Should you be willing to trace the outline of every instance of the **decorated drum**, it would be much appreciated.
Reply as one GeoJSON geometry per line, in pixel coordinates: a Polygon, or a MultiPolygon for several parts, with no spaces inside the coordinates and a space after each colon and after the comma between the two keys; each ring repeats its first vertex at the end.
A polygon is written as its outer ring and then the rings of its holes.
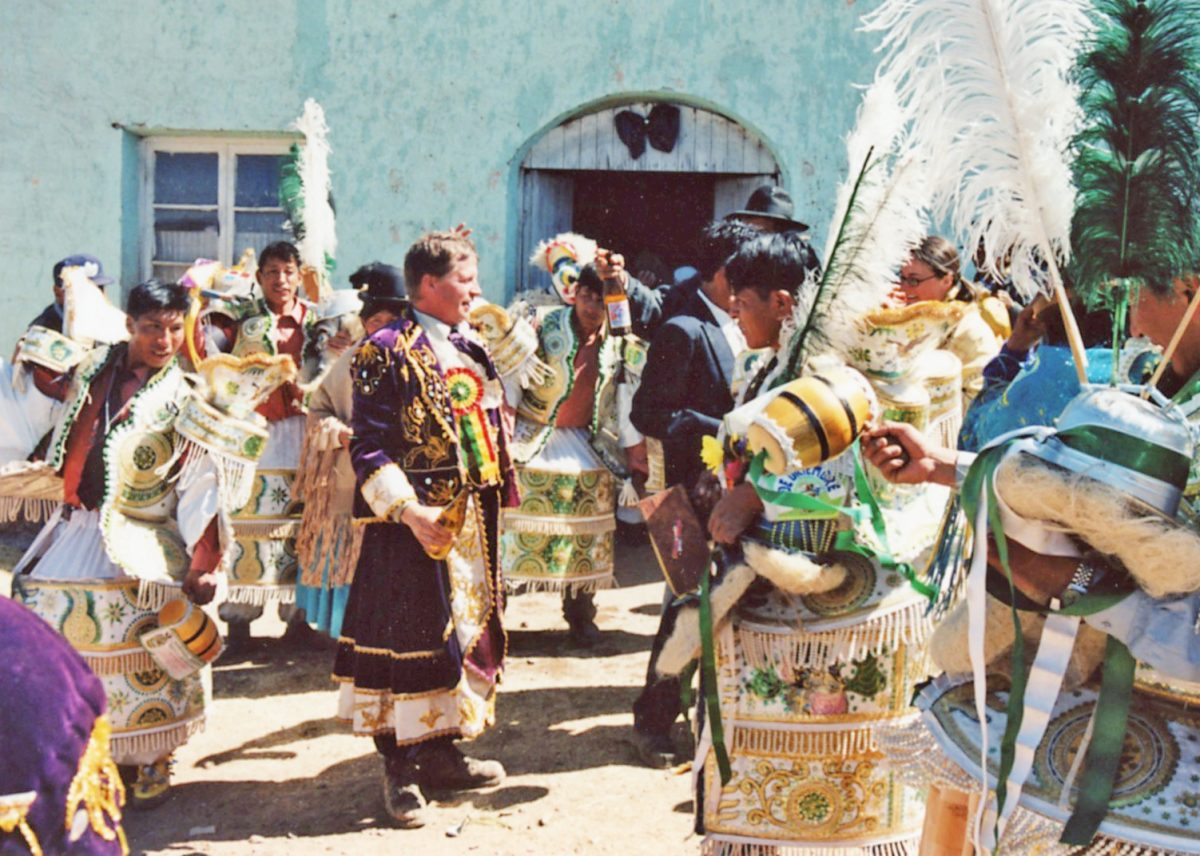
{"type": "Polygon", "coordinates": [[[717,687],[733,776],[722,787],[712,749],[703,747],[705,852],[757,855],[763,847],[797,848],[803,851],[838,848],[915,855],[922,827],[923,801],[917,789],[903,782],[880,751],[876,736],[880,728],[904,727],[919,716],[909,702],[917,684],[929,675],[924,649],[930,628],[918,597],[899,576],[883,573],[875,563],[858,555],[837,556],[847,567],[847,582],[829,593],[791,598],[773,590],[764,595],[748,594],[716,638],[717,687]]]}
{"type": "Polygon", "coordinates": [[[59,582],[16,576],[12,596],[45,620],[69,641],[104,685],[112,729],[111,756],[120,764],[149,763],[173,750],[204,724],[205,673],[193,674],[181,680],[174,680],[147,652],[139,641],[144,632],[157,626],[156,612],[138,605],[138,580],[130,579],[93,583],[59,582]]]}
{"type": "Polygon", "coordinates": [[[175,680],[181,680],[199,671],[205,665],[214,661],[222,651],[223,644],[215,623],[200,607],[181,597],[165,603],[158,613],[158,627],[141,635],[140,642],[158,664],[175,680]]]}
{"type": "Polygon", "coordinates": [[[823,372],[804,376],[783,386],[750,426],[746,437],[751,452],[766,452],[765,469],[776,476],[814,466],[842,453],[852,444],[869,420],[878,415],[878,406],[872,386],[858,371],[844,367],[831,367],[823,372]]]}
{"type": "MultiPolygon", "coordinates": [[[[1194,692],[1195,685],[1178,695],[1163,692],[1164,685],[1151,674],[1141,669],[1128,716],[1125,741],[1107,817],[1086,852],[1131,854],[1194,853],[1199,850],[1196,827],[1200,820],[1200,788],[1196,746],[1200,744],[1200,712],[1182,701],[1194,692]]],[[[1094,713],[1098,692],[1095,685],[1060,694],[1051,712],[1047,730],[1036,751],[1031,775],[1024,785],[1019,804],[1002,839],[1001,852],[1073,853],[1079,850],[1057,843],[1072,807],[1062,804],[1061,796],[1094,713]]],[[[917,699],[927,730],[923,736],[914,735],[904,761],[910,773],[923,774],[927,781],[968,790],[979,790],[980,736],[971,681],[942,676],[921,691],[917,699]]],[[[1005,728],[1009,680],[1002,675],[988,675],[988,773],[994,778],[999,755],[999,742],[1005,728]]]]}

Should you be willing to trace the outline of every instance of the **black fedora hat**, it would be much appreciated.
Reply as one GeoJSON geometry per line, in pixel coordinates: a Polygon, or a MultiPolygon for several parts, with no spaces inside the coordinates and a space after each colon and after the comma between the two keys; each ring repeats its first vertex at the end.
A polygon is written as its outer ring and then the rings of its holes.
{"type": "Polygon", "coordinates": [[[765,184],[756,189],[749,198],[744,209],[731,212],[725,215],[725,219],[739,219],[745,217],[759,217],[777,221],[789,225],[792,230],[804,231],[809,229],[809,225],[793,218],[794,206],[790,194],[780,186],[765,184]]]}

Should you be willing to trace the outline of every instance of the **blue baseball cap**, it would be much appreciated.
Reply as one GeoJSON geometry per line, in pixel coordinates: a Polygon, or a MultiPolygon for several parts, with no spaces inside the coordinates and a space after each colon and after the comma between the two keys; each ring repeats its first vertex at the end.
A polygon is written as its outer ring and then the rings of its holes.
{"type": "Polygon", "coordinates": [[[77,254],[66,257],[55,264],[53,268],[53,278],[56,285],[62,285],[61,276],[62,269],[72,267],[82,267],[86,275],[98,286],[103,287],[114,282],[112,278],[105,275],[102,264],[98,258],[92,255],[84,254],[77,254]]]}

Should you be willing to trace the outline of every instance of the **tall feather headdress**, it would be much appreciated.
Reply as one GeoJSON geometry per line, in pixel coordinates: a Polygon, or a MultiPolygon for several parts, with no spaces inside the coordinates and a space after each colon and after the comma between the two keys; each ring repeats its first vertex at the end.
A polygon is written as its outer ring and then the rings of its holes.
{"type": "Polygon", "coordinates": [[[857,341],[857,325],[864,316],[883,305],[893,287],[895,272],[926,232],[923,215],[927,204],[923,165],[909,145],[907,136],[908,112],[898,103],[894,80],[882,75],[865,91],[854,129],[846,139],[850,173],[839,189],[836,208],[824,254],[827,263],[816,287],[804,289],[793,316],[794,332],[785,337],[781,348],[787,356],[786,369],[779,379],[784,382],[799,375],[809,358],[820,353],[833,352],[845,357],[857,341]]]}
{"type": "MultiPolygon", "coordinates": [[[[928,172],[934,222],[949,220],[961,245],[972,251],[983,245],[986,269],[995,270],[999,261],[1010,258],[1014,285],[1026,299],[1040,292],[1062,292],[1059,265],[1069,259],[1074,193],[1068,147],[1077,129],[1078,113],[1071,71],[1090,26],[1083,0],[886,0],[863,20],[868,29],[884,31],[882,71],[897,78],[899,99],[912,117],[913,144],[937,168],[928,172]]],[[[1063,292],[1060,298],[1080,373],[1087,361],[1063,292]]]]}
{"type": "Polygon", "coordinates": [[[333,270],[337,244],[329,167],[328,129],[323,109],[315,99],[310,98],[305,101],[303,113],[290,127],[305,136],[304,146],[294,143],[282,168],[279,194],[281,205],[287,214],[302,263],[320,273],[322,297],[330,290],[329,279],[333,270]]]}
{"type": "Polygon", "coordinates": [[[1197,22],[1200,18],[1200,5],[1192,0],[1100,0],[1100,26],[1079,63],[1084,127],[1076,138],[1075,180],[1078,193],[1071,237],[1076,250],[1073,271],[1076,288],[1090,303],[1120,302],[1129,288],[1148,287],[1166,292],[1178,276],[1193,272],[1197,254],[1197,187],[1200,182],[1200,89],[1197,84],[1197,22]]]}

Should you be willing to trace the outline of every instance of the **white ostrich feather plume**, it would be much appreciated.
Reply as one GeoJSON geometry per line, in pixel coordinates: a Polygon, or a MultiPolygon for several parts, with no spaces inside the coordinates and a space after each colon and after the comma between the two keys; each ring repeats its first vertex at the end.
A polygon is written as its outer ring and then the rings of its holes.
{"type": "Polygon", "coordinates": [[[908,115],[897,98],[893,79],[880,77],[865,91],[855,127],[847,137],[848,175],[839,188],[836,207],[824,253],[825,268],[819,284],[804,289],[790,326],[788,376],[795,376],[814,355],[832,352],[845,357],[858,340],[858,325],[862,317],[886,304],[898,269],[926,233],[925,211],[928,205],[924,167],[910,145],[907,133],[908,115]]]}
{"type": "Polygon", "coordinates": [[[897,79],[899,101],[912,117],[913,144],[935,168],[928,172],[934,221],[950,220],[963,251],[972,255],[982,239],[987,252],[986,268],[1010,255],[1014,284],[1026,298],[1049,288],[1037,274],[1043,261],[1065,262],[1070,255],[1069,232],[1075,199],[1067,150],[1078,123],[1075,88],[1070,82],[1071,69],[1091,27],[1083,0],[886,0],[863,20],[867,29],[885,31],[881,72],[897,79]]]}
{"type": "Polygon", "coordinates": [[[305,144],[301,148],[298,165],[298,172],[303,190],[303,213],[304,235],[296,244],[303,263],[319,271],[325,271],[326,257],[335,258],[337,244],[334,212],[330,204],[331,182],[328,162],[330,150],[328,142],[328,130],[323,109],[315,99],[310,98],[305,101],[303,114],[292,124],[292,128],[305,135],[305,144]]]}

